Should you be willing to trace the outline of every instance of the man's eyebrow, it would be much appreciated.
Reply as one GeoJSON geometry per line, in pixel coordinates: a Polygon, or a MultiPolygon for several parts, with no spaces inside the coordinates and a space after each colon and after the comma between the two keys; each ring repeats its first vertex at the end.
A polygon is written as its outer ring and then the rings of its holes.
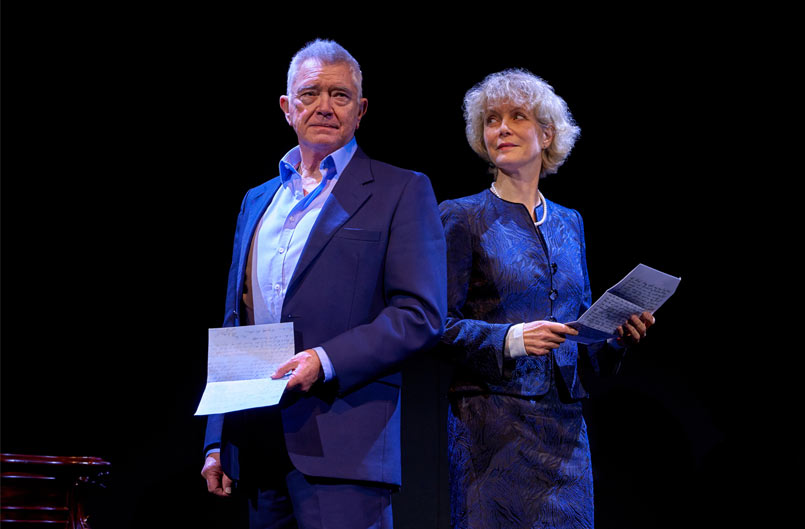
{"type": "Polygon", "coordinates": [[[317,84],[311,84],[307,85],[302,85],[298,87],[297,86],[296,92],[299,93],[309,90],[319,90],[319,85],[317,84]]]}
{"type": "Polygon", "coordinates": [[[349,86],[345,85],[335,85],[330,88],[330,91],[341,91],[349,93],[353,93],[353,91],[349,86]]]}

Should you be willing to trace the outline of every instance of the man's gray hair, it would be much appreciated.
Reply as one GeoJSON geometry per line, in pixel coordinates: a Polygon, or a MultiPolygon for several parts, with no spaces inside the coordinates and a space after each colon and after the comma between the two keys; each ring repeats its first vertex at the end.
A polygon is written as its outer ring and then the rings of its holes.
{"type": "Polygon", "coordinates": [[[343,63],[347,65],[350,69],[354,83],[358,90],[358,98],[362,98],[362,75],[359,64],[349,52],[335,41],[322,39],[317,39],[308,43],[293,56],[287,74],[287,91],[286,95],[291,96],[292,94],[293,83],[300,67],[305,61],[312,59],[328,65],[343,63]]]}

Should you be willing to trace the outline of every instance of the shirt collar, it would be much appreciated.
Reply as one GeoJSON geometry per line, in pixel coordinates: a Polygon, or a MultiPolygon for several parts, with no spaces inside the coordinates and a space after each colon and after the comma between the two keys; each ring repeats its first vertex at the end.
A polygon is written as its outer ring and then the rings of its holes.
{"type": "MultiPolygon", "coordinates": [[[[325,157],[320,164],[320,169],[324,179],[334,178],[341,175],[342,172],[346,167],[357,149],[357,144],[354,136],[347,144],[325,157]]],[[[301,154],[300,147],[296,146],[286,153],[279,163],[279,173],[281,180],[283,186],[287,186],[294,177],[299,177],[296,167],[301,163],[301,154]]]]}

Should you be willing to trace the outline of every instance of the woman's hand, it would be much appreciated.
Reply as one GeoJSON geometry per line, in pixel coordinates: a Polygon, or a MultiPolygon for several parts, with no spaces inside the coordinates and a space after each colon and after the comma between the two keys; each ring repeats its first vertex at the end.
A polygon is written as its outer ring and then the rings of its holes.
{"type": "Polygon", "coordinates": [[[619,342],[625,345],[637,344],[640,340],[646,336],[647,329],[653,325],[657,320],[647,310],[640,315],[634,314],[622,325],[617,328],[619,342]]]}
{"type": "Polygon", "coordinates": [[[578,331],[566,325],[556,322],[541,320],[529,322],[524,324],[523,331],[523,337],[526,353],[529,355],[544,355],[549,353],[565,341],[565,334],[577,335],[578,331]]]}

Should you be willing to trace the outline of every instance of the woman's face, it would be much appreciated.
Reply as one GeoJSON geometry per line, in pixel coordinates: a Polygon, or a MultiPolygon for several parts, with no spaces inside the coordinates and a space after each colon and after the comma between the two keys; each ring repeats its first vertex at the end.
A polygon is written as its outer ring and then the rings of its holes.
{"type": "Polygon", "coordinates": [[[542,164],[541,151],[550,145],[553,135],[550,129],[544,129],[540,125],[531,111],[507,102],[498,105],[487,107],[484,118],[484,140],[491,162],[506,173],[519,172],[517,173],[539,174],[542,164]]]}

